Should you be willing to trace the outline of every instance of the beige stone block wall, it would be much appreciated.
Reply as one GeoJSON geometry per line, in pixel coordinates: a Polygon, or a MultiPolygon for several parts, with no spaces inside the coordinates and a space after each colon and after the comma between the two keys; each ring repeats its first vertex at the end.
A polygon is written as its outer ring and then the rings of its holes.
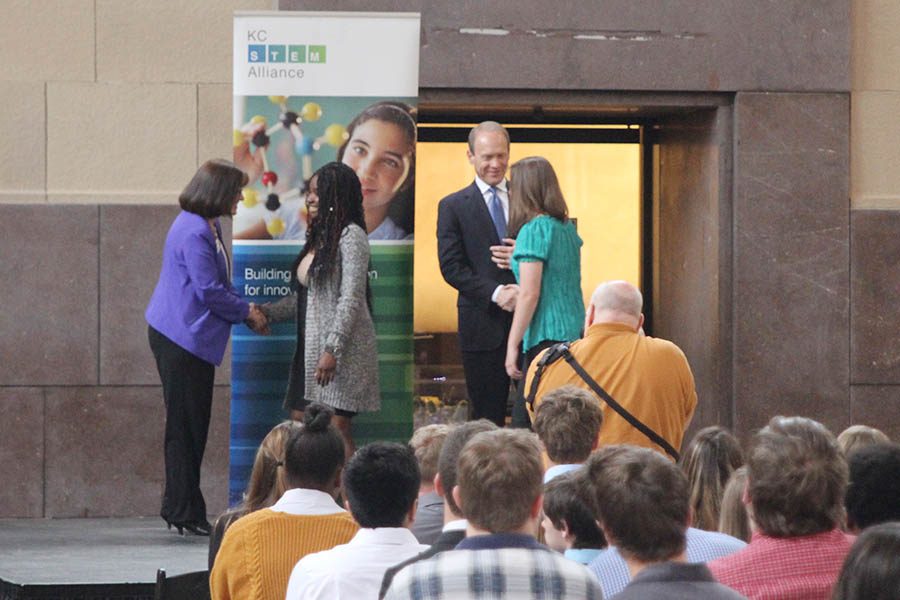
{"type": "Polygon", "coordinates": [[[231,82],[232,56],[232,16],[234,10],[261,10],[274,8],[272,0],[155,0],[151,2],[112,0],[97,0],[97,76],[100,81],[231,82]]]}
{"type": "Polygon", "coordinates": [[[0,0],[0,107],[0,133],[7,142],[0,151],[0,203],[170,203],[192,175],[199,162],[213,156],[228,157],[231,146],[231,120],[232,18],[235,10],[277,10],[277,0],[5,0],[0,0]]]}
{"type": "Polygon", "coordinates": [[[136,83],[49,83],[47,91],[47,189],[49,202],[166,202],[180,191],[195,171],[197,159],[197,135],[196,86],[188,84],[136,83]]]}
{"type": "Polygon", "coordinates": [[[0,87],[0,138],[6,141],[0,145],[0,202],[43,202],[45,198],[46,151],[45,144],[45,85],[41,82],[4,82],[0,87]]]}
{"type": "MultiPolygon", "coordinates": [[[[1,0],[0,8],[0,81],[24,81],[71,80],[90,81],[94,79],[94,0],[1,0]]],[[[6,181],[0,181],[1,188],[6,181]]]]}
{"type": "Polygon", "coordinates": [[[900,37],[900,3],[895,0],[854,0],[852,6],[853,36],[851,115],[851,206],[857,209],[900,209],[900,152],[897,148],[900,135],[900,37]]]}
{"type": "Polygon", "coordinates": [[[228,84],[201,84],[199,88],[198,101],[198,161],[202,162],[210,158],[230,158],[232,154],[232,105],[233,101],[232,86],[228,84]]]}

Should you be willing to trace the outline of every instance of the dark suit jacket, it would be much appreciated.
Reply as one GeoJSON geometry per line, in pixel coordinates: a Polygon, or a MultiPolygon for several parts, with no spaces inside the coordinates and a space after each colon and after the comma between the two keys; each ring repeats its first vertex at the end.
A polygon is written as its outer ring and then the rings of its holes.
{"type": "Polygon", "coordinates": [[[413,563],[430,558],[442,552],[453,550],[465,537],[466,532],[463,529],[458,531],[442,532],[433,545],[428,549],[417,555],[389,568],[385,573],[379,593],[379,600],[384,598],[390,586],[393,579],[400,570],[413,563]]]}
{"type": "Polygon", "coordinates": [[[458,290],[459,335],[461,351],[484,351],[495,350],[505,345],[511,323],[512,314],[503,310],[491,301],[491,296],[498,285],[515,283],[514,274],[509,270],[498,268],[491,260],[490,246],[501,244],[483,197],[474,181],[471,185],[444,198],[439,202],[437,229],[439,263],[442,275],[449,284],[458,290]]]}

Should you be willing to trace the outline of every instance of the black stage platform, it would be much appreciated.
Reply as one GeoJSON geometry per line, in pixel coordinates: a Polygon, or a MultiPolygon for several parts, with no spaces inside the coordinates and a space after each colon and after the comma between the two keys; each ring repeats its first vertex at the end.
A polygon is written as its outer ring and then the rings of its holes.
{"type": "Polygon", "coordinates": [[[173,530],[167,530],[161,518],[105,518],[101,519],[0,519],[0,600],[29,598],[88,599],[102,598],[131,599],[153,598],[157,569],[164,568],[168,577],[207,569],[208,538],[190,535],[180,536],[173,530]]]}

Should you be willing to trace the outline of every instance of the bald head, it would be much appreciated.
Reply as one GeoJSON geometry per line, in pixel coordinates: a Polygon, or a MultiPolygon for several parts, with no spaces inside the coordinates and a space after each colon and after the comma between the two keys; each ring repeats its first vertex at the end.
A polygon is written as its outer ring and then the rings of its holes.
{"type": "Polygon", "coordinates": [[[586,326],[599,323],[622,323],[633,327],[637,330],[643,323],[642,306],[642,295],[639,289],[625,281],[608,281],[599,285],[592,294],[590,305],[588,310],[586,326]]]}

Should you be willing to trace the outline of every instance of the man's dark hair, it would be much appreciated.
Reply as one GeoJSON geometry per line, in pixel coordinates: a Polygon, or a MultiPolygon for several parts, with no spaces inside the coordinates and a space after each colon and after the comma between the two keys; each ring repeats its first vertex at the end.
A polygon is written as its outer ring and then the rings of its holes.
{"type": "Polygon", "coordinates": [[[289,488],[300,488],[317,489],[330,492],[331,484],[335,481],[337,474],[345,459],[345,449],[341,436],[331,421],[334,413],[331,408],[319,403],[313,403],[306,408],[302,425],[291,429],[285,444],[284,457],[285,478],[289,488]]]}
{"type": "Polygon", "coordinates": [[[578,475],[584,478],[594,500],[594,508],[609,542],[616,545],[623,556],[649,563],[669,560],[684,551],[689,517],[689,492],[687,479],[678,467],[659,453],[645,448],[623,445],[602,447],[590,457],[578,475]]]}
{"type": "Polygon", "coordinates": [[[557,530],[562,530],[564,526],[573,537],[572,547],[576,549],[601,549],[607,546],[606,540],[596,521],[596,518],[592,509],[593,503],[590,497],[585,479],[576,472],[569,472],[554,478],[544,485],[543,512],[557,530]]]}
{"type": "Polygon", "coordinates": [[[888,444],[876,444],[860,448],[851,453],[849,459],[849,483],[845,497],[848,525],[861,529],[887,521],[900,521],[900,445],[893,443],[888,444]]]}
{"type": "Polygon", "coordinates": [[[401,527],[417,498],[420,481],[419,469],[412,449],[407,446],[391,442],[373,442],[357,451],[348,462],[343,473],[343,489],[350,507],[350,512],[358,524],[364,528],[389,527],[401,527]]]}
{"type": "Polygon", "coordinates": [[[479,433],[499,429],[494,423],[486,419],[467,422],[453,428],[448,434],[442,447],[438,462],[438,473],[441,479],[441,483],[445,493],[444,497],[452,513],[459,518],[464,518],[460,509],[455,502],[452,496],[452,489],[457,483],[457,469],[459,456],[463,448],[470,439],[479,433]]]}
{"type": "Polygon", "coordinates": [[[747,459],[748,477],[748,491],[754,522],[760,531],[772,537],[792,537],[816,534],[836,528],[842,521],[844,513],[844,498],[848,474],[847,464],[833,435],[824,425],[808,418],[776,416],[754,436],[747,459]]]}
{"type": "Polygon", "coordinates": [[[243,186],[247,185],[248,176],[231,162],[220,159],[211,159],[202,164],[179,196],[179,204],[183,210],[200,215],[205,218],[214,218],[222,216],[230,217],[243,186]]]}

